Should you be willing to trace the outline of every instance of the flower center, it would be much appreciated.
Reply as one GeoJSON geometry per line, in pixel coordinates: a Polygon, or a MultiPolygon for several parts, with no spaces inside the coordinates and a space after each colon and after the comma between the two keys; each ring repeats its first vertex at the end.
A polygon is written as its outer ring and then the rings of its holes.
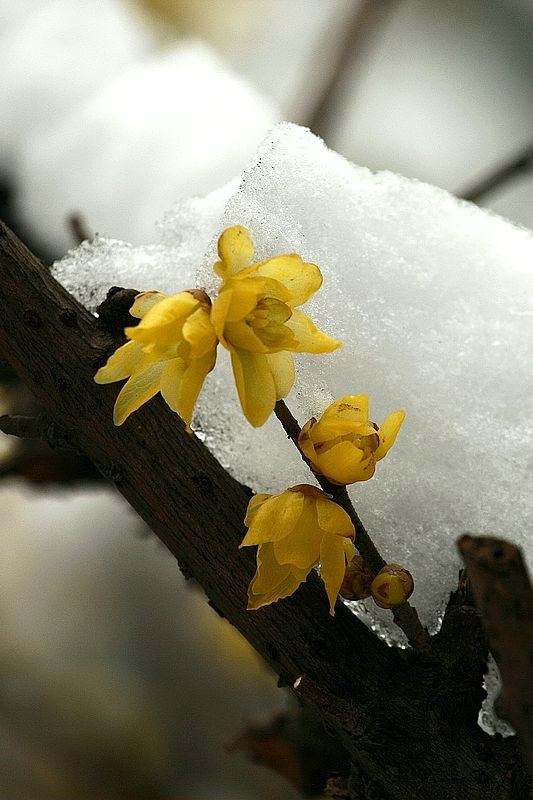
{"type": "Polygon", "coordinates": [[[248,314],[245,321],[254,331],[258,338],[267,346],[281,346],[292,338],[292,333],[288,327],[283,324],[292,316],[292,311],[290,307],[278,299],[271,297],[265,297],[259,300],[253,311],[248,314]]]}

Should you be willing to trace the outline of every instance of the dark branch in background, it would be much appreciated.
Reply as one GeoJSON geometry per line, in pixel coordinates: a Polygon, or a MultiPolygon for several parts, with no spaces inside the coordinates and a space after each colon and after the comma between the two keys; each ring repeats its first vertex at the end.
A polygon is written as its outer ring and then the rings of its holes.
{"type": "MultiPolygon", "coordinates": [[[[335,116],[341,101],[340,96],[347,75],[366,54],[388,18],[399,4],[399,0],[361,0],[361,2],[352,2],[349,8],[349,14],[343,22],[343,29],[339,30],[338,19],[333,30],[328,30],[318,49],[315,59],[320,69],[321,76],[328,67],[324,65],[329,64],[329,74],[327,80],[320,86],[311,108],[302,119],[302,123],[327,141],[331,123],[335,116]],[[332,44],[332,39],[335,35],[339,41],[332,44]]],[[[319,74],[313,74],[313,67],[311,63],[310,74],[306,74],[306,83],[301,92],[303,98],[308,97],[310,85],[319,80],[319,74]]],[[[299,105],[305,106],[305,101],[300,101],[299,105]]],[[[301,117],[296,108],[296,117],[301,117]]]]}
{"type": "Polygon", "coordinates": [[[83,215],[78,212],[71,212],[67,218],[67,225],[72,236],[74,243],[78,245],[85,241],[92,241],[94,235],[91,231],[83,215]]]}
{"type": "MultiPolygon", "coordinates": [[[[243,520],[251,492],[231,477],[194,435],[188,435],[177,417],[159,397],[152,400],[116,429],[111,420],[117,388],[95,385],[93,374],[115,348],[118,339],[69,295],[6,228],[0,225],[0,355],[31,388],[45,415],[75,451],[83,452],[127,499],[178,560],[183,573],[199,582],[213,607],[236,627],[280,676],[280,685],[295,686],[293,692],[317,711],[326,730],[336,738],[336,748],[345,750],[347,765],[335,791],[353,800],[426,800],[428,793],[449,800],[527,800],[532,788],[515,737],[503,740],[490,737],[474,726],[482,692],[480,685],[486,651],[479,618],[460,591],[451,597],[441,632],[433,638],[432,652],[398,651],[385,645],[341,603],[331,619],[321,580],[313,573],[293,596],[252,613],[246,610],[247,587],[256,567],[253,553],[238,547],[245,531],[243,520]]],[[[340,767],[329,763],[330,774],[340,767]]]]}
{"type": "MultiPolygon", "coordinates": [[[[377,574],[386,563],[378,551],[354,508],[345,486],[341,486],[332,483],[323,476],[312,472],[315,478],[321,487],[349,516],[355,528],[355,545],[373,573],[377,574]]],[[[418,650],[427,650],[431,645],[430,635],[423,627],[418,616],[416,609],[407,602],[403,605],[393,610],[393,617],[396,624],[402,629],[411,645],[418,650]]],[[[311,464],[299,448],[298,441],[301,429],[298,423],[283,400],[276,402],[275,413],[288,436],[298,449],[303,460],[311,470],[311,464]]]]}
{"type": "Polygon", "coordinates": [[[505,183],[525,173],[533,168],[533,145],[529,144],[526,148],[511,159],[488,174],[479,181],[471,186],[457,192],[457,196],[463,199],[474,203],[478,203],[484,200],[486,196],[496,189],[500,189],[505,183]]]}
{"type": "Polygon", "coordinates": [[[490,648],[498,665],[502,681],[502,690],[498,707],[499,715],[509,721],[520,737],[530,769],[533,774],[533,590],[520,549],[507,541],[488,537],[481,539],[466,535],[458,541],[458,546],[465,563],[473,593],[485,624],[490,648]]]}

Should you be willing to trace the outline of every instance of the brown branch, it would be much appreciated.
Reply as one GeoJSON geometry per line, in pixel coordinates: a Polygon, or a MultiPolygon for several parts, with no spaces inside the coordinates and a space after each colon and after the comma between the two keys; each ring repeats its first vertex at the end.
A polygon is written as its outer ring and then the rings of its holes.
{"type": "Polygon", "coordinates": [[[478,182],[463,190],[458,191],[456,195],[462,199],[475,203],[480,203],[487,195],[512,179],[531,169],[533,165],[533,145],[529,144],[526,148],[486,175],[478,182]]]}
{"type": "Polygon", "coordinates": [[[533,590],[520,549],[507,541],[490,537],[476,537],[465,535],[458,541],[458,547],[465,563],[470,583],[486,629],[490,647],[499,668],[502,681],[502,690],[500,707],[520,738],[524,752],[533,774],[533,590]]]}
{"type": "MultiPolygon", "coordinates": [[[[298,442],[301,428],[283,400],[279,400],[275,406],[275,413],[288,436],[296,446],[303,460],[311,470],[318,483],[325,492],[331,495],[332,499],[346,511],[355,527],[355,544],[371,571],[375,574],[386,564],[373,542],[356,511],[350,499],[346,487],[333,484],[322,475],[316,474],[313,470],[310,462],[301,450],[298,442]]],[[[395,624],[403,631],[412,647],[418,651],[427,652],[431,646],[431,638],[422,625],[415,608],[407,602],[400,607],[392,611],[395,624]]]]}

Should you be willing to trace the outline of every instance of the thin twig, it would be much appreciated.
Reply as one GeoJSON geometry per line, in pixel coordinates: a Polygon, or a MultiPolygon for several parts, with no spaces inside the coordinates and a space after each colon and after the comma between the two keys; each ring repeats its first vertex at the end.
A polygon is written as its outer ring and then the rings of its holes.
{"type": "MultiPolygon", "coordinates": [[[[319,47],[322,51],[314,59],[320,66],[320,73],[323,74],[325,62],[329,64],[329,72],[327,80],[320,87],[312,107],[301,121],[315,133],[323,138],[327,138],[339,98],[340,90],[348,72],[367,50],[373,39],[390,14],[398,4],[399,0],[361,0],[351,4],[348,17],[344,21],[343,30],[339,32],[338,21],[335,25],[336,31],[327,30],[319,47]],[[339,40],[336,48],[331,46],[331,39],[335,33],[339,40]]],[[[306,74],[306,82],[301,94],[303,98],[309,95],[310,78],[306,74]]],[[[305,105],[303,101],[296,105],[305,105]]]]}
{"type": "Polygon", "coordinates": [[[476,183],[462,191],[457,192],[457,196],[463,199],[474,203],[478,203],[484,199],[486,195],[499,188],[508,181],[533,167],[533,144],[531,144],[507,162],[497,168],[476,183]]]}
{"type": "Polygon", "coordinates": [[[25,439],[34,439],[43,440],[43,421],[41,417],[35,416],[3,415],[0,418],[0,429],[3,433],[25,439]]]}
{"type": "Polygon", "coordinates": [[[84,217],[80,212],[72,212],[67,217],[67,224],[76,245],[80,244],[84,241],[92,241],[94,235],[90,230],[84,217]]]}
{"type": "Polygon", "coordinates": [[[12,415],[2,415],[0,418],[0,431],[6,434],[15,436],[21,439],[38,440],[45,442],[51,447],[55,449],[60,449],[71,450],[72,446],[58,429],[52,419],[42,415],[34,416],[12,415]]]}
{"type": "Polygon", "coordinates": [[[312,469],[311,463],[300,449],[298,441],[301,429],[298,423],[283,400],[279,400],[275,406],[275,413],[287,434],[297,448],[303,460],[312,471],[314,476],[324,492],[332,496],[335,502],[341,506],[349,515],[355,529],[357,548],[374,574],[384,567],[386,563],[379,553],[352,504],[345,486],[340,486],[332,483],[322,475],[316,474],[312,469]]]}
{"type": "MultiPolygon", "coordinates": [[[[355,528],[355,540],[357,548],[374,575],[387,564],[374,544],[359,516],[355,510],[348,494],[346,486],[340,486],[332,483],[323,476],[315,473],[310,462],[300,449],[298,441],[301,430],[297,421],[283,400],[278,400],[273,410],[288,436],[296,446],[303,460],[312,471],[314,476],[321,487],[349,516],[355,528]]],[[[394,623],[405,633],[410,644],[419,651],[428,649],[430,640],[429,635],[422,625],[415,608],[407,602],[401,606],[393,610],[394,623]]]]}

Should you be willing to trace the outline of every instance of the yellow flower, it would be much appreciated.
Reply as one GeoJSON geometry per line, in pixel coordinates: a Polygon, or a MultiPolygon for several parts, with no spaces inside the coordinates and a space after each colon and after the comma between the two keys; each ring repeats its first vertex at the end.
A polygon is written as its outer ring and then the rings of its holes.
{"type": "Polygon", "coordinates": [[[259,545],[257,556],[257,570],[248,590],[248,609],[257,609],[292,594],[305,579],[312,568],[320,562],[320,573],[325,585],[332,615],[339,590],[344,578],[346,565],[356,553],[353,543],[355,532],[354,527],[347,513],[318,488],[307,485],[299,485],[286,490],[278,495],[260,494],[253,497],[249,504],[245,523],[249,530],[240,546],[259,545]]]}
{"type": "Polygon", "coordinates": [[[317,265],[304,262],[300,256],[293,254],[282,255],[256,264],[251,264],[254,252],[250,233],[243,226],[235,226],[224,231],[219,240],[218,251],[221,260],[214,265],[214,270],[223,280],[218,296],[213,305],[211,318],[219,340],[230,351],[233,370],[241,406],[248,421],[256,427],[263,425],[273,410],[276,401],[286,396],[294,384],[295,376],[292,352],[326,353],[339,348],[341,343],[318,330],[308,316],[295,308],[308,300],[321,286],[322,276],[317,265]]]}
{"type": "Polygon", "coordinates": [[[344,396],[330,405],[318,421],[313,417],[303,426],[299,439],[299,447],[311,463],[314,471],[318,474],[322,474],[332,482],[338,484],[347,484],[367,480],[373,476],[376,462],[383,458],[394,443],[406,413],[400,409],[389,415],[380,426],[368,420],[368,396],[363,394],[344,396]]]}
{"type": "Polygon", "coordinates": [[[141,320],[137,326],[126,328],[125,333],[129,340],[126,344],[118,348],[103,367],[98,370],[94,379],[99,385],[128,379],[118,395],[114,409],[114,424],[121,425],[129,415],[159,392],[171,409],[179,414],[189,428],[195,403],[206,376],[213,369],[216,358],[217,338],[209,317],[210,298],[202,290],[190,290],[169,296],[156,292],[145,292],[138,295],[130,311],[131,315],[141,320]]]}

